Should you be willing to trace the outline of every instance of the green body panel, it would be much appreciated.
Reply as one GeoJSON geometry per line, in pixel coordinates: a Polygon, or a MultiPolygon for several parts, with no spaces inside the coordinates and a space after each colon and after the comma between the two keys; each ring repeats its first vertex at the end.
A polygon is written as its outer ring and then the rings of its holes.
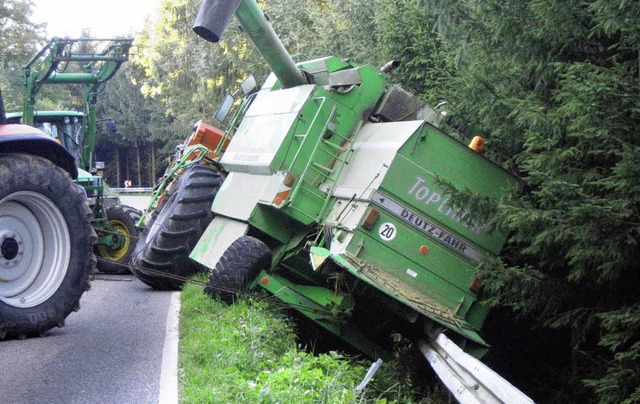
{"type": "Polygon", "coordinates": [[[378,344],[372,341],[364,334],[359,332],[337,316],[344,309],[339,306],[350,307],[353,302],[341,296],[336,297],[331,291],[320,287],[295,284],[283,276],[262,271],[257,277],[259,285],[281,300],[295,307],[299,312],[351,345],[374,358],[383,358],[388,361],[394,359],[390,353],[380,348],[378,344]]]}
{"type": "MultiPolygon", "coordinates": [[[[362,123],[366,115],[375,105],[384,90],[385,81],[379,72],[375,71],[368,65],[356,70],[349,69],[364,84],[355,85],[346,92],[328,91],[318,85],[314,92],[314,101],[306,104],[303,113],[295,125],[302,126],[299,131],[307,135],[303,138],[291,133],[289,139],[291,147],[298,150],[295,156],[284,156],[284,165],[289,173],[295,177],[292,193],[289,200],[283,209],[288,215],[305,224],[320,223],[324,217],[331,189],[320,189],[320,185],[340,171],[346,157],[344,152],[348,150],[357,130],[362,123]],[[305,128],[304,121],[310,121],[314,124],[305,128]]],[[[318,68],[324,66],[329,77],[340,68],[351,67],[339,59],[335,58],[328,58],[315,62],[318,68]]]]}
{"type": "MultiPolygon", "coordinates": [[[[279,171],[285,172],[293,178],[292,191],[282,211],[294,219],[306,225],[317,223],[323,216],[328,200],[328,190],[318,188],[335,170],[340,168],[343,151],[347,150],[357,130],[369,111],[373,108],[384,91],[385,81],[381,73],[369,66],[356,69],[336,58],[325,58],[312,63],[321,73],[331,77],[335,72],[330,68],[348,67],[350,71],[349,77],[357,83],[342,90],[317,86],[299,86],[293,89],[278,89],[277,84],[268,92],[257,95],[220,162],[229,171],[242,172],[257,175],[270,175],[279,171]]],[[[223,198],[226,189],[220,189],[219,196],[223,198]]],[[[267,229],[260,229],[268,233],[274,232],[267,229]]]]}
{"type": "Polygon", "coordinates": [[[259,229],[283,244],[287,243],[297,234],[303,234],[307,232],[308,228],[281,211],[265,205],[257,205],[253,211],[248,221],[251,226],[259,229]]]}
{"type": "Polygon", "coordinates": [[[440,180],[450,184],[461,190],[466,190],[498,200],[505,191],[516,187],[516,181],[513,176],[471,149],[461,144],[431,125],[425,125],[419,135],[415,136],[402,147],[382,183],[380,190],[386,194],[404,202],[410,208],[422,213],[485,250],[497,255],[505,240],[505,235],[498,231],[490,233],[483,222],[475,219],[472,212],[468,212],[456,204],[455,200],[447,195],[446,188],[437,182],[440,180]]]}
{"type": "Polygon", "coordinates": [[[423,235],[411,229],[402,229],[403,224],[391,217],[383,214],[380,218],[379,223],[371,232],[356,231],[345,255],[346,260],[353,264],[363,261],[378,271],[369,271],[365,277],[379,285],[389,284],[387,276],[397,281],[397,286],[393,288],[380,288],[393,296],[405,301],[412,300],[422,313],[441,322],[446,322],[449,327],[456,328],[459,323],[479,332],[487,310],[477,304],[475,295],[468,289],[474,276],[473,267],[455,257],[443,247],[432,246],[426,255],[420,254],[420,248],[425,244],[423,235]],[[398,234],[391,242],[381,243],[377,236],[382,224],[395,223],[398,234]]]}
{"type": "MultiPolygon", "coordinates": [[[[476,343],[478,348],[489,347],[478,333],[479,328],[487,314],[488,309],[476,303],[466,302],[462,299],[452,310],[437,300],[438,296],[428,294],[423,285],[406,280],[412,276],[395,269],[389,270],[367,261],[374,256],[389,257],[398,252],[375,250],[385,247],[369,239],[370,251],[360,254],[358,258],[350,254],[333,254],[325,248],[311,247],[311,256],[323,263],[330,260],[348,271],[352,275],[372,286],[371,294],[382,293],[394,300],[429,318],[439,324],[453,330],[476,343]]],[[[398,316],[408,317],[406,308],[400,305],[394,307],[387,303],[388,307],[398,316]]],[[[441,289],[443,280],[430,277],[434,281],[432,287],[433,292],[441,289]]],[[[401,266],[403,262],[399,262],[397,267],[401,266]]],[[[423,283],[427,277],[422,276],[423,283]]],[[[414,264],[410,268],[417,268],[414,264]]]]}
{"type": "Polygon", "coordinates": [[[476,275],[476,269],[487,255],[497,254],[505,240],[505,235],[497,231],[490,233],[478,222],[465,223],[464,216],[473,217],[471,213],[465,213],[451,202],[444,185],[438,185],[436,178],[446,182],[459,189],[468,190],[497,200],[518,184],[511,175],[476,152],[461,144],[429,124],[423,124],[399,148],[378,188],[370,194],[368,207],[379,211],[379,216],[369,230],[361,225],[369,209],[357,221],[344,246],[337,247],[333,258],[356,276],[434,320],[478,343],[484,343],[478,334],[489,310],[477,302],[475,293],[470,289],[476,275]]]}

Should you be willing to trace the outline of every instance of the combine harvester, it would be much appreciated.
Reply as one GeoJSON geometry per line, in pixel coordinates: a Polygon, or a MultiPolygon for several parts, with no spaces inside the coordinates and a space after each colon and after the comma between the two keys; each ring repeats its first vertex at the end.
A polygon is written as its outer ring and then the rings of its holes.
{"type": "MultiPolygon", "coordinates": [[[[497,200],[518,185],[516,179],[477,151],[453,139],[438,128],[438,114],[402,88],[388,84],[387,74],[396,64],[390,63],[381,70],[332,56],[295,64],[254,0],[203,1],[193,31],[208,41],[217,42],[234,14],[273,71],[260,90],[255,92],[255,79],[243,83],[244,100],[226,133],[200,122],[160,186],[144,219],[147,225],[133,255],[134,271],[144,282],[158,289],[179,288],[186,277],[198,271],[198,264],[212,271],[205,292],[231,302],[248,287],[259,287],[372,358],[389,358],[392,336],[399,334],[419,344],[427,360],[460,402],[531,402],[527,397],[477,360],[489,348],[479,333],[489,309],[476,301],[480,283],[475,271],[485,258],[498,255],[506,237],[498,231],[489,233],[482,221],[471,212],[463,209],[447,191],[447,184],[497,200]]],[[[231,107],[233,99],[226,99],[222,106],[231,107]]]]}

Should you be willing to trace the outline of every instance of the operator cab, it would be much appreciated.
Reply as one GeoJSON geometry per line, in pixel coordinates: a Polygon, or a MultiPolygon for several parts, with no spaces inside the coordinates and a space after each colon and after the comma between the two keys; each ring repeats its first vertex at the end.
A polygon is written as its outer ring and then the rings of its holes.
{"type": "MultiPolygon", "coordinates": [[[[35,116],[35,127],[41,130],[63,145],[65,149],[71,153],[78,164],[81,158],[83,139],[83,113],[72,111],[45,111],[43,112],[37,112],[35,116]]],[[[22,123],[22,113],[7,113],[7,122],[14,124],[22,123]]]]}

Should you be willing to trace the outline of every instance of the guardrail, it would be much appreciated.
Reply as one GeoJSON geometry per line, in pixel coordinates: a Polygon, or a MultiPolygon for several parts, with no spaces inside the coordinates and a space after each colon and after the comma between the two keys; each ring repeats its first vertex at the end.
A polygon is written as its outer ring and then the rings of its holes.
{"type": "Polygon", "coordinates": [[[435,339],[428,341],[421,341],[419,347],[421,351],[433,369],[458,402],[464,404],[533,404],[534,401],[482,362],[466,353],[452,341],[443,334],[439,334],[435,339]]]}
{"type": "Polygon", "coordinates": [[[112,188],[112,191],[113,190],[119,194],[149,194],[153,193],[154,188],[150,187],[140,187],[138,188],[112,188]]]}

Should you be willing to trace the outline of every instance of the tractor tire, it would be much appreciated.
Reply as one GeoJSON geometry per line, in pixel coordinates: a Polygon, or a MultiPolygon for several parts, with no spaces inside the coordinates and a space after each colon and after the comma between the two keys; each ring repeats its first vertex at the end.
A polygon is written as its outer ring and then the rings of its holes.
{"type": "Polygon", "coordinates": [[[188,256],[213,218],[211,205],[224,179],[222,174],[209,167],[201,165],[194,165],[185,170],[167,192],[159,207],[152,214],[148,225],[139,239],[133,254],[131,270],[142,282],[157,290],[179,290],[187,278],[198,272],[200,268],[196,263],[190,260],[188,256]]]}
{"type": "Polygon", "coordinates": [[[126,274],[130,273],[129,266],[134,249],[138,240],[139,230],[136,225],[142,214],[140,210],[124,204],[117,204],[106,209],[106,217],[108,226],[125,237],[124,244],[121,248],[117,249],[110,248],[105,245],[96,245],[96,253],[98,260],[97,269],[101,272],[109,274],[126,274]]]}
{"type": "Polygon", "coordinates": [[[258,239],[250,236],[241,236],[232,243],[225,251],[211,273],[204,291],[207,295],[218,296],[221,300],[231,304],[234,302],[238,294],[245,292],[247,288],[256,277],[261,270],[266,270],[270,269],[272,257],[272,253],[268,246],[258,239]]]}
{"type": "Polygon", "coordinates": [[[26,154],[0,154],[0,338],[25,337],[35,335],[43,336],[50,329],[56,326],[62,327],[67,316],[73,311],[78,311],[81,295],[90,288],[89,277],[96,264],[93,247],[97,237],[90,223],[91,212],[86,201],[86,194],[82,188],[75,184],[66,172],[46,159],[26,154]]]}

